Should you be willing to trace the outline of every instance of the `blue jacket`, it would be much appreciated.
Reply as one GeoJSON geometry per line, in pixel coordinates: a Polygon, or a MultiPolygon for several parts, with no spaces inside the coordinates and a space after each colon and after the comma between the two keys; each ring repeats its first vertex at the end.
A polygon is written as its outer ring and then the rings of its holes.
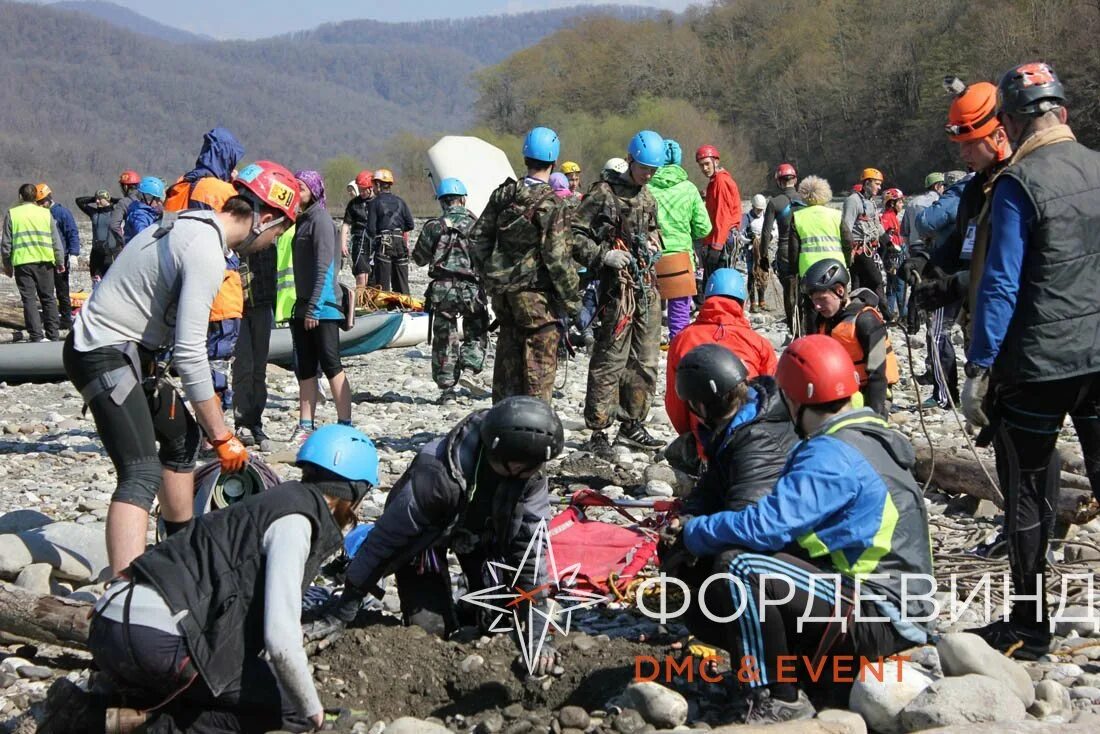
{"type": "Polygon", "coordinates": [[[969,174],[946,190],[938,200],[921,210],[916,216],[916,230],[920,237],[933,238],[933,251],[941,247],[955,230],[955,224],[962,193],[973,174],[969,174]]]}
{"type": "Polygon", "coordinates": [[[335,226],[326,208],[318,205],[314,205],[298,215],[293,242],[293,260],[296,295],[295,318],[314,318],[320,320],[339,320],[344,318],[341,308],[342,302],[337,279],[341,264],[340,250],[336,243],[335,226]]]}
{"type": "Polygon", "coordinates": [[[150,206],[140,201],[133,201],[126,213],[124,223],[124,242],[128,243],[136,234],[161,220],[162,213],[150,206]]]}
{"type": "Polygon", "coordinates": [[[80,251],[80,244],[79,231],[72,213],[65,207],[59,203],[54,203],[51,207],[50,212],[57,225],[63,240],[66,254],[70,256],[78,256],[80,251]]]}
{"type": "Polygon", "coordinates": [[[244,155],[244,147],[229,130],[223,127],[216,127],[204,135],[203,146],[193,169],[183,176],[184,180],[192,183],[206,177],[214,177],[224,181],[230,181],[232,172],[244,155]]]}

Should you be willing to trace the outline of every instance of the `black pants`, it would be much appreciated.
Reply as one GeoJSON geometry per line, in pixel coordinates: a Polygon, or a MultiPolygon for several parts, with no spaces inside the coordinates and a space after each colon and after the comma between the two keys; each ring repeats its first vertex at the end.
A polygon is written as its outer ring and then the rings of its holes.
{"type": "Polygon", "coordinates": [[[65,272],[54,271],[54,283],[58,306],[60,329],[72,329],[72,310],[69,279],[70,273],[69,269],[70,257],[65,255],[65,272]]]}
{"type": "Polygon", "coordinates": [[[930,315],[930,324],[926,332],[927,358],[927,366],[933,377],[933,398],[945,409],[949,404],[948,396],[957,407],[960,403],[957,357],[951,337],[952,327],[961,307],[959,302],[934,311],[930,315]],[[933,344],[938,352],[938,361],[934,360],[933,344]]]}
{"type": "Polygon", "coordinates": [[[200,675],[196,678],[189,665],[190,655],[184,638],[132,622],[128,625],[96,615],[91,621],[88,644],[98,667],[124,689],[137,689],[137,699],[128,699],[127,703],[143,709],[158,706],[178,692],[183,691],[156,712],[145,730],[149,732],[265,732],[275,730],[298,732],[310,731],[313,725],[293,710],[281,692],[275,676],[267,662],[257,657],[247,661],[243,669],[239,687],[215,696],[200,675]]]}
{"type": "Polygon", "coordinates": [[[374,260],[373,241],[366,230],[352,230],[349,235],[350,245],[350,254],[352,262],[352,274],[357,275],[370,275],[372,271],[372,264],[374,260]]]}
{"type": "Polygon", "coordinates": [[[98,277],[102,278],[107,272],[114,259],[114,254],[108,253],[106,249],[97,249],[94,245],[90,255],[89,265],[90,273],[93,278],[98,277]]]}
{"type": "Polygon", "coordinates": [[[322,371],[327,378],[331,379],[343,371],[339,348],[339,320],[321,320],[312,330],[305,329],[304,319],[294,318],[290,322],[290,326],[295,355],[295,373],[299,381],[318,377],[318,370],[322,371]]]}
{"type": "MultiPolygon", "coordinates": [[[[1061,459],[1056,449],[1056,442],[1066,416],[1070,415],[1082,448],[1086,470],[1094,495],[1100,497],[1100,372],[1062,380],[998,387],[993,407],[993,419],[997,424],[994,441],[998,479],[1006,500],[1005,528],[1014,594],[1033,596],[1044,588],[1048,541],[1054,525],[1058,505],[1061,459]]],[[[1045,603],[1017,599],[1013,605],[1011,617],[1015,623],[1048,629],[1048,613],[1045,603]]]]}
{"type": "Polygon", "coordinates": [[[274,326],[274,314],[271,305],[254,307],[246,307],[241,323],[232,370],[233,407],[235,426],[249,428],[262,426],[262,417],[268,397],[266,378],[271,333],[274,326]]]}
{"type": "MultiPolygon", "coordinates": [[[[835,582],[816,566],[797,557],[782,553],[771,555],[732,550],[713,558],[710,567],[700,561],[685,580],[692,589],[692,602],[686,621],[690,631],[702,641],[729,651],[735,672],[750,657],[758,674],[754,680],[740,682],[750,688],[774,685],[796,677],[801,687],[813,686],[801,656],[816,660],[825,655],[830,656],[818,684],[832,683],[833,658],[852,663],[853,673],[857,675],[860,655],[876,661],[914,645],[899,635],[890,622],[857,621],[850,615],[852,603],[842,600],[838,608],[835,582]],[[705,600],[710,616],[718,618],[732,616],[744,602],[744,607],[735,620],[719,622],[708,618],[698,605],[698,590],[708,574],[727,573],[741,582],[740,587],[726,579],[715,580],[706,590],[705,600]],[[762,575],[765,598],[772,602],[785,599],[794,586],[794,597],[786,604],[764,606],[762,615],[757,613],[762,607],[760,594],[762,575]],[[779,663],[782,656],[798,656],[798,664],[789,664],[781,674],[779,663]],[[840,624],[823,618],[848,616],[847,631],[841,631],[840,624]],[[800,631],[797,624],[803,616],[822,617],[822,621],[804,621],[800,631]],[[778,577],[792,580],[790,586],[778,577]]],[[[883,617],[865,601],[862,613],[865,617],[883,617]]],[[[877,593],[868,588],[861,592],[864,597],[877,593]]]]}
{"type": "Polygon", "coordinates": [[[410,294],[409,281],[409,249],[401,233],[383,233],[378,236],[376,243],[374,278],[381,290],[406,294],[410,294]]]}
{"type": "MultiPolygon", "coordinates": [[[[403,621],[406,626],[418,626],[435,635],[445,638],[462,626],[476,624],[479,616],[478,607],[465,603],[456,604],[453,598],[453,587],[444,550],[436,549],[429,552],[434,560],[426,561],[421,558],[394,573],[399,597],[403,621]]],[[[468,591],[475,591],[486,587],[485,568],[486,558],[482,553],[458,554],[458,559],[466,580],[468,591]]]]}
{"type": "Polygon", "coordinates": [[[879,300],[879,309],[881,313],[886,308],[885,285],[884,275],[879,262],[870,254],[853,255],[851,267],[851,289],[866,288],[875,292],[879,300]]]}
{"type": "Polygon", "coordinates": [[[792,273],[787,265],[780,263],[776,263],[776,274],[779,280],[782,296],[785,323],[789,333],[793,332],[794,321],[797,317],[797,300],[798,296],[797,283],[797,273],[792,273]]]}
{"type": "Polygon", "coordinates": [[[22,303],[26,328],[31,341],[41,341],[43,337],[57,341],[59,334],[59,315],[54,280],[54,265],[40,262],[14,266],[14,276],[22,303]]]}

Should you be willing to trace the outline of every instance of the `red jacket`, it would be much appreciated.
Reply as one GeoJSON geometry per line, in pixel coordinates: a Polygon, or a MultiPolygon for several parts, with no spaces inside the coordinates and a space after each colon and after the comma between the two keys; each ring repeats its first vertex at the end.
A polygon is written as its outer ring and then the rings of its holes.
{"type": "Polygon", "coordinates": [[[884,229],[889,235],[894,248],[901,250],[904,244],[904,239],[900,232],[901,228],[896,211],[891,210],[885,210],[881,216],[881,221],[884,229]]]}
{"type": "Polygon", "coordinates": [[[706,208],[712,224],[712,231],[704,240],[705,244],[713,245],[715,249],[720,249],[725,245],[730,229],[740,227],[742,219],[742,204],[738,186],[725,169],[718,169],[710,179],[706,192],[706,208]]]}
{"type": "Polygon", "coordinates": [[[775,375],[777,360],[774,348],[768,339],[754,331],[745,316],[742,305],[732,298],[717,296],[706,300],[693,323],[680,332],[671,342],[667,356],[665,407],[670,420],[679,434],[696,428],[698,420],[676,394],[675,382],[678,363],[693,347],[708,343],[717,343],[729,349],[743,361],[751,379],[761,375],[775,375]]]}

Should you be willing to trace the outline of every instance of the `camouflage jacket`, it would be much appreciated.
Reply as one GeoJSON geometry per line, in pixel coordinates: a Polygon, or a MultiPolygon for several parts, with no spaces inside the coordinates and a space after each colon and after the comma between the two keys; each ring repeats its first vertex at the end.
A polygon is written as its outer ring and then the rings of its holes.
{"type": "Polygon", "coordinates": [[[646,187],[639,187],[620,177],[614,177],[609,182],[601,181],[594,184],[572,215],[572,233],[574,256],[578,262],[591,270],[600,269],[603,255],[621,240],[634,256],[637,269],[655,282],[653,273],[662,249],[657,220],[657,203],[646,187]]]}
{"type": "Polygon", "coordinates": [[[572,258],[568,229],[569,212],[560,202],[549,185],[541,182],[529,185],[509,179],[496,189],[470,234],[474,264],[483,276],[485,286],[491,295],[530,290],[551,293],[570,314],[579,310],[579,281],[576,264],[572,258]]]}
{"type": "Polygon", "coordinates": [[[446,208],[442,216],[425,223],[418,237],[412,253],[412,259],[419,266],[430,265],[428,275],[431,280],[462,280],[478,282],[480,278],[472,260],[470,232],[477,220],[473,213],[461,205],[446,208]]]}

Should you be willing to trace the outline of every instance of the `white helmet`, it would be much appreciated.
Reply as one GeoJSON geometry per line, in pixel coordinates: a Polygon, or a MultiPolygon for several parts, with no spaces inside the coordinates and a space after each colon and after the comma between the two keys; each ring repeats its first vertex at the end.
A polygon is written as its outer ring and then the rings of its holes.
{"type": "Polygon", "coordinates": [[[351,193],[353,197],[359,197],[359,189],[357,184],[355,180],[353,179],[346,184],[346,189],[351,193]]]}
{"type": "Polygon", "coordinates": [[[763,210],[767,205],[767,199],[761,194],[757,194],[752,197],[751,205],[754,210],[763,210]]]}
{"type": "Polygon", "coordinates": [[[615,157],[610,159],[604,164],[603,171],[606,172],[613,172],[621,175],[626,173],[629,169],[629,165],[626,160],[622,158],[615,157]]]}

